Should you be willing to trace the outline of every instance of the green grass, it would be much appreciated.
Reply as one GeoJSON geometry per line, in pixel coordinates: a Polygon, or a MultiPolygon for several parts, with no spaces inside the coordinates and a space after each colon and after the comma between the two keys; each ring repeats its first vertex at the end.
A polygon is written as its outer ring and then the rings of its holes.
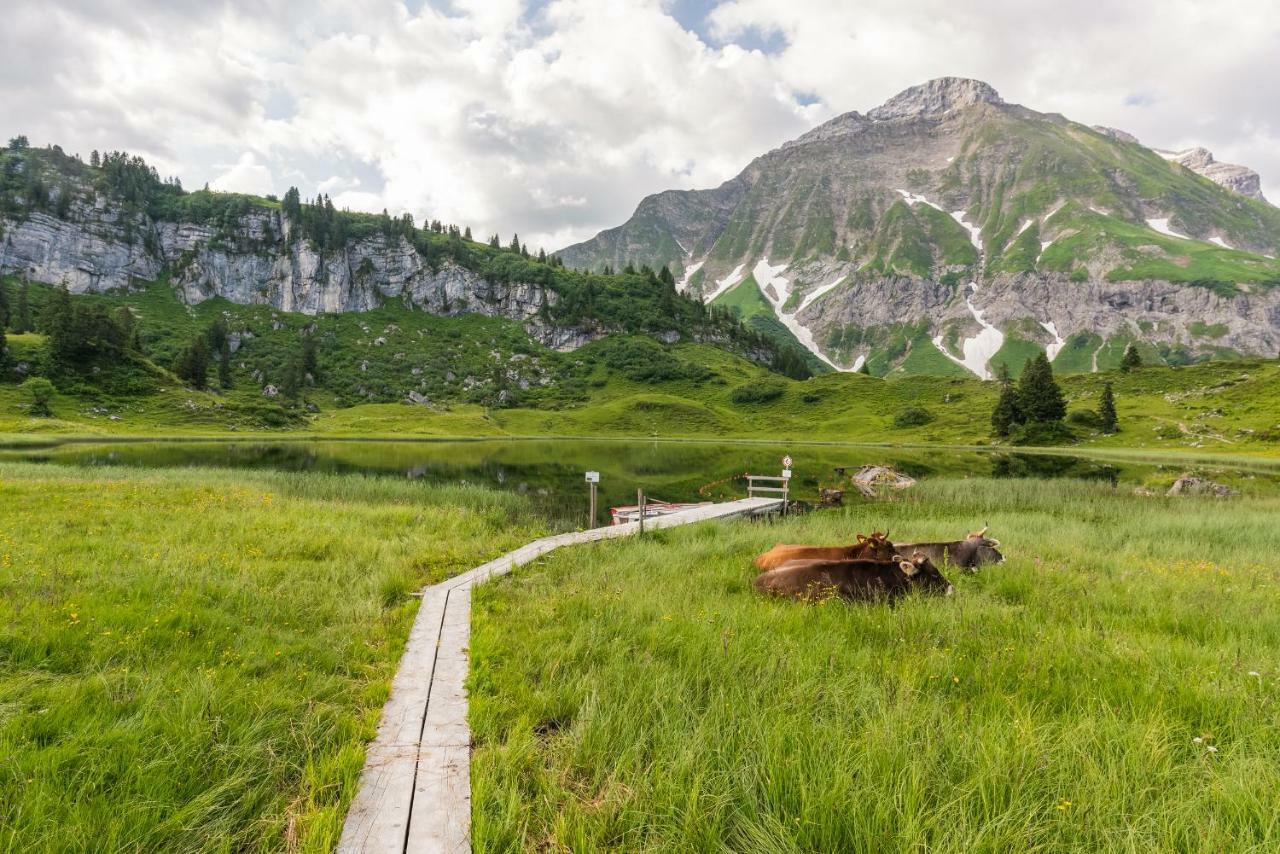
{"type": "Polygon", "coordinates": [[[1273,794],[1280,789],[1280,735],[1273,724],[1280,695],[1280,618],[1271,604],[1280,592],[1274,552],[1277,497],[1232,500],[1141,498],[1099,483],[968,479],[927,481],[896,497],[773,525],[712,524],[558,554],[475,592],[470,678],[474,839],[477,850],[783,851],[1270,851],[1280,844],[1273,794]],[[988,519],[1009,560],[972,577],[950,572],[957,596],[884,605],[805,605],[760,599],[751,592],[751,557],[778,541],[845,542],[857,531],[887,528],[902,537],[954,537],[988,519]]]}
{"type": "Polygon", "coordinates": [[[730,309],[744,326],[765,335],[782,346],[792,346],[803,356],[810,370],[816,374],[830,371],[829,367],[800,343],[789,329],[779,321],[771,305],[766,300],[752,274],[744,280],[714,300],[712,305],[730,309]]]}
{"type": "Polygon", "coordinates": [[[993,370],[1002,364],[1007,366],[1011,375],[1016,378],[1020,376],[1028,360],[1044,352],[1044,346],[1011,333],[1006,335],[1001,347],[992,357],[989,362],[993,370]]]}
{"type": "Polygon", "coordinates": [[[427,487],[394,479],[195,470],[139,473],[0,463],[0,849],[8,851],[332,850],[417,605],[411,592],[525,542],[542,531],[520,497],[467,487],[427,487]]]}

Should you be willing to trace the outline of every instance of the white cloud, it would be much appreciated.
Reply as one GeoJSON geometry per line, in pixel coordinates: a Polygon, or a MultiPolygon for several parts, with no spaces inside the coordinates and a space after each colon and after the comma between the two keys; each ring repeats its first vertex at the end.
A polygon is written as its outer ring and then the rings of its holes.
{"type": "Polygon", "coordinates": [[[516,0],[429,1],[413,14],[398,0],[354,4],[232,0],[217,4],[155,0],[17,0],[0,30],[0,136],[21,133],[74,150],[125,148],[143,154],[187,185],[280,193],[292,182],[306,195],[327,191],[340,206],[436,218],[554,248],[623,221],[643,195],[670,187],[711,187],[733,176],[754,157],[841,111],[868,109],[909,85],[946,74],[986,78],[1010,101],[1132,131],[1151,146],[1206,145],[1223,161],[1246,163],[1262,172],[1268,196],[1280,201],[1280,8],[1266,0],[1208,3],[1143,0],[1064,12],[1050,0],[843,2],[836,0],[728,0],[715,5],[697,33],[676,22],[671,0],[552,0],[531,10],[516,0]]]}
{"type": "Polygon", "coordinates": [[[263,195],[276,192],[271,171],[265,166],[257,162],[255,155],[251,152],[244,152],[234,165],[229,166],[226,171],[210,182],[211,189],[229,192],[236,192],[263,195]]]}

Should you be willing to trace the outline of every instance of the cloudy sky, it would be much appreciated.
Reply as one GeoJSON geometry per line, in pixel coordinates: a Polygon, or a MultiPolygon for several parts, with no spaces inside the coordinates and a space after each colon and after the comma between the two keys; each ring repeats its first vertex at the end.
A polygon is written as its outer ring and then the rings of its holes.
{"type": "Polygon", "coordinates": [[[5,0],[0,25],[0,138],[25,132],[34,144],[57,143],[69,151],[124,149],[141,154],[189,186],[277,194],[296,184],[305,196],[326,191],[340,207],[401,212],[472,226],[477,234],[518,232],[530,245],[557,248],[623,221],[643,195],[663,189],[713,186],[737,173],[750,159],[834,115],[873,107],[905,87],[943,75],[979,77],[993,84],[1006,99],[1082,121],[1125,128],[1153,147],[1207,146],[1223,161],[1245,163],[1261,172],[1267,196],[1280,202],[1280,5],[1270,0],[1132,0],[1070,5],[1057,0],[901,0],[891,3],[843,0],[360,0],[5,0]]]}

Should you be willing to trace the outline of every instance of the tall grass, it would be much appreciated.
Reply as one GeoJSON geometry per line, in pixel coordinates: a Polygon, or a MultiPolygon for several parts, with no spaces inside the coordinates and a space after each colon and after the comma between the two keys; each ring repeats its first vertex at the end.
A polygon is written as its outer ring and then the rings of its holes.
{"type": "Polygon", "coordinates": [[[0,851],[330,850],[336,841],[416,606],[410,591],[472,566],[541,532],[519,497],[475,488],[444,488],[379,478],[192,470],[148,472],[0,464],[0,851]]]}
{"type": "Polygon", "coordinates": [[[776,524],[708,525],[562,553],[475,592],[472,649],[473,794],[476,850],[791,851],[1271,851],[1280,846],[1280,733],[1275,726],[1280,690],[1280,572],[1277,498],[1231,500],[1144,498],[1089,482],[969,480],[925,481],[904,495],[776,524]],[[950,572],[957,596],[884,605],[805,605],[760,599],[751,592],[751,556],[779,541],[842,542],[857,532],[888,528],[898,538],[957,537],[988,520],[1009,560],[971,576],[950,572]]]}

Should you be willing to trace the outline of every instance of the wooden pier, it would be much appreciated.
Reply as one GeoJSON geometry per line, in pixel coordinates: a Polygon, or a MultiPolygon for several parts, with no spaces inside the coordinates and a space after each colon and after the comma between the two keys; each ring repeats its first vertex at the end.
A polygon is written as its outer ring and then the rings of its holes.
{"type": "MultiPolygon", "coordinates": [[[[337,851],[388,854],[470,851],[470,736],[465,685],[468,668],[471,588],[561,547],[633,535],[642,529],[638,522],[544,537],[458,576],[426,588],[374,740],[369,744],[359,786],[345,821],[337,851]]],[[[754,497],[735,501],[705,505],[642,522],[650,530],[711,520],[768,514],[782,510],[782,499],[754,497]]]]}

